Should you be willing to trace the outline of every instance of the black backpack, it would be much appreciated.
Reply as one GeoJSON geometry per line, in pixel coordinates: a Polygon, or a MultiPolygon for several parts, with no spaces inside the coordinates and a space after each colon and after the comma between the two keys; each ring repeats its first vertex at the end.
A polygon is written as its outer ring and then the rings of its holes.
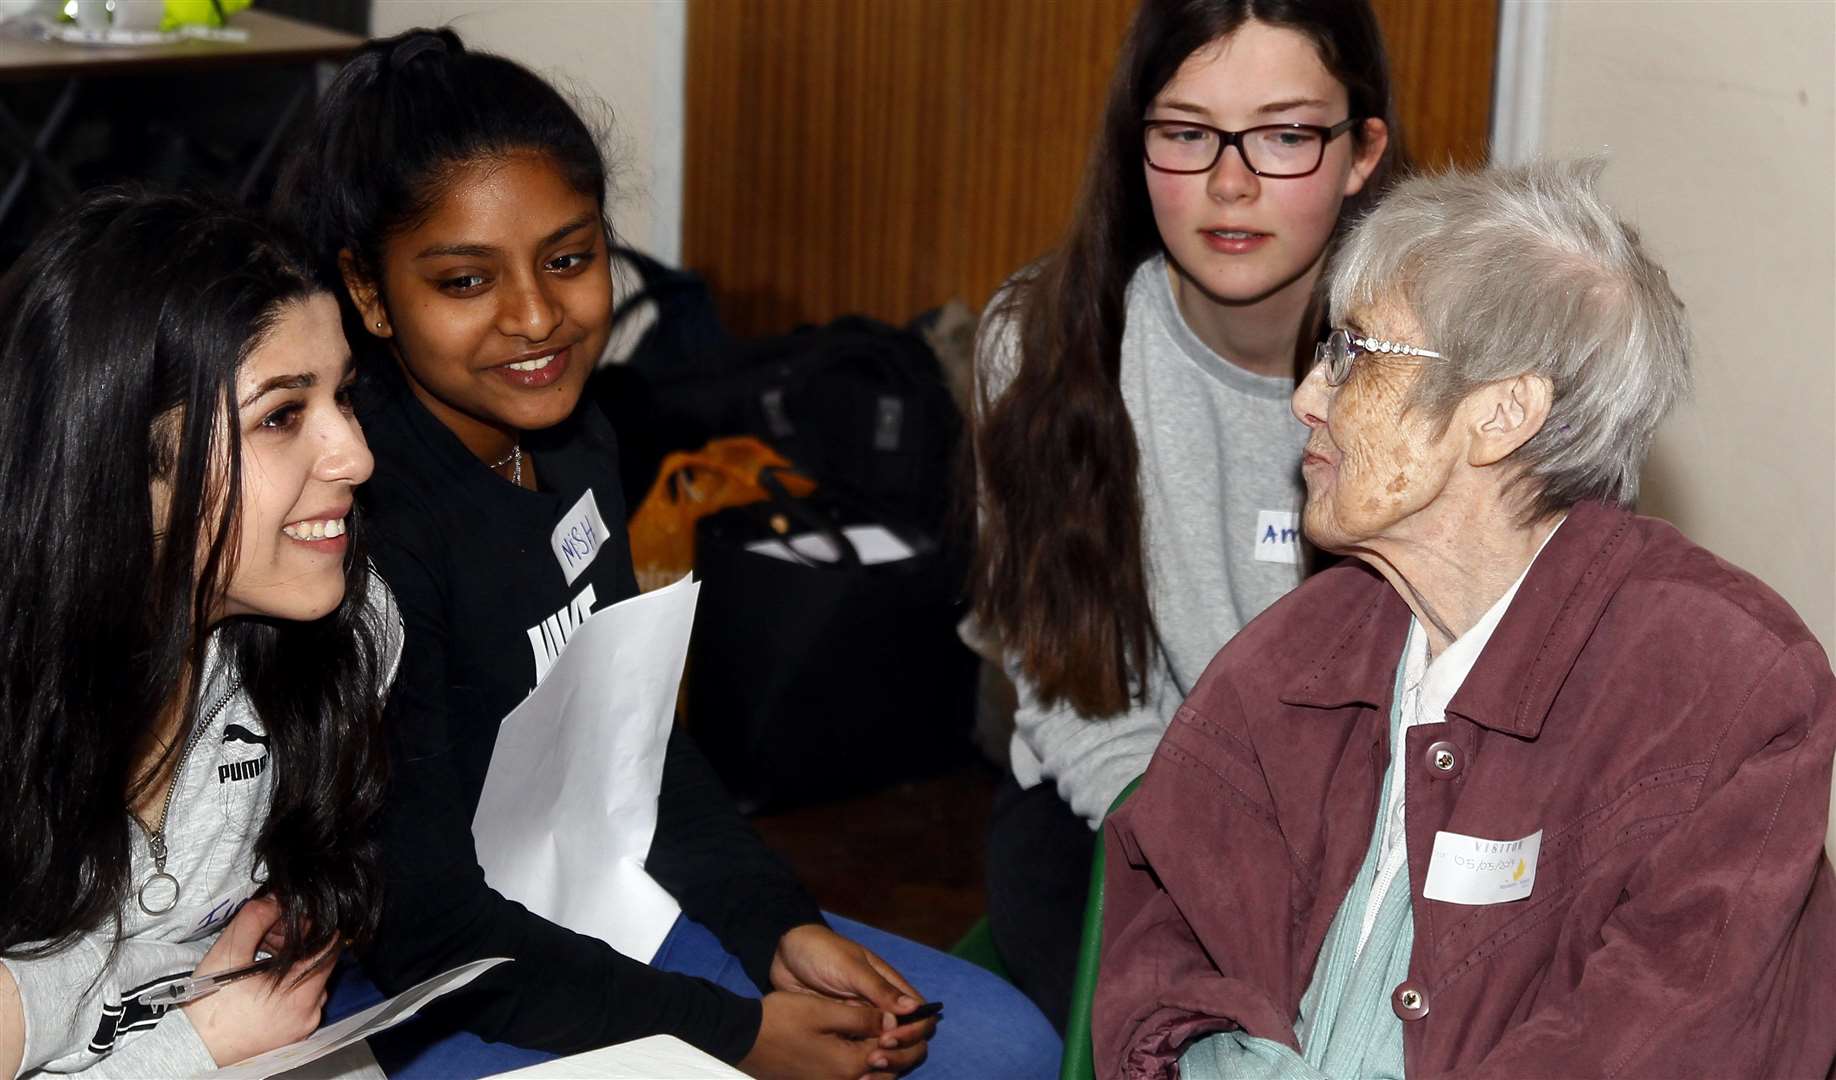
{"type": "Polygon", "coordinates": [[[655,304],[656,320],[638,339],[625,363],[600,366],[590,377],[585,394],[606,414],[618,437],[620,475],[628,514],[636,512],[668,452],[697,448],[716,435],[715,418],[684,413],[680,399],[694,397],[694,387],[715,382],[731,372],[738,344],[720,320],[711,291],[700,275],[666,266],[634,248],[613,247],[613,256],[634,271],[637,289],[621,297],[612,315],[613,330],[629,324],[647,304],[655,304]]]}
{"type": "Polygon", "coordinates": [[[942,528],[950,504],[955,458],[963,424],[935,355],[918,335],[869,318],[853,316],[742,345],[743,380],[730,421],[736,431],[753,434],[777,449],[800,470],[852,502],[877,512],[889,521],[934,535],[942,528]]]}
{"type": "Polygon", "coordinates": [[[641,289],[621,301],[612,318],[617,327],[648,302],[657,304],[657,321],[643,333],[626,363],[599,368],[587,389],[619,435],[621,471],[629,508],[637,507],[667,452],[697,448],[718,436],[751,434],[773,446],[803,472],[898,521],[930,532],[940,528],[948,508],[961,419],[934,353],[918,334],[867,317],[848,316],[822,326],[805,326],[784,335],[740,341],[721,324],[708,284],[696,274],[667,267],[639,252],[620,247],[614,252],[637,270],[641,289]]]}

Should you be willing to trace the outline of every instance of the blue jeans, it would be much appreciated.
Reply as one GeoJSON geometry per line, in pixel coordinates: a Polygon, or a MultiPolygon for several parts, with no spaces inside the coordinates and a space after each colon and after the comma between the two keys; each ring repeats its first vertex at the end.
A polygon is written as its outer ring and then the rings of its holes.
{"type": "MultiPolygon", "coordinates": [[[[1010,984],[974,965],[925,946],[825,912],[832,929],[878,954],[928,998],[945,1002],[945,1013],[930,1044],[926,1063],[908,1075],[915,1080],[1046,1080],[1057,1075],[1062,1043],[1055,1031],[1033,1003],[1010,984]]],[[[551,1059],[553,1054],[485,1041],[468,1032],[433,1029],[415,1019],[370,1040],[373,1052],[392,1080],[469,1080],[551,1059]]],[[[736,959],[700,924],[680,916],[651,963],[658,969],[701,977],[733,992],[755,998],[761,995],[736,959]]],[[[335,974],[324,1018],[330,1022],[381,1000],[381,995],[354,964],[345,964],[335,974]]]]}

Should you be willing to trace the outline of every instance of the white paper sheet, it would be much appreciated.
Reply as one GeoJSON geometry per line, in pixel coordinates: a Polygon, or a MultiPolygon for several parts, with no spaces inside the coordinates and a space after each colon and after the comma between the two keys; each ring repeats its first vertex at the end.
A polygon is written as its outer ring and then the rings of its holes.
{"type": "Polygon", "coordinates": [[[430,1000],[465,985],[497,964],[509,962],[508,958],[496,957],[474,961],[427,980],[396,996],[320,1029],[308,1038],[203,1075],[214,1080],[261,1080],[310,1063],[411,1018],[430,1000]]]}
{"type": "Polygon", "coordinates": [[[564,1078],[568,1080],[703,1080],[745,1079],[746,1074],[669,1035],[657,1035],[548,1061],[537,1065],[499,1074],[490,1080],[536,1080],[540,1078],[564,1078]]]}
{"type": "MultiPolygon", "coordinates": [[[[872,565],[911,558],[915,553],[912,548],[884,527],[877,525],[855,525],[845,527],[840,531],[853,547],[863,565],[872,565]]],[[[747,545],[747,550],[787,561],[796,561],[796,557],[786,548],[786,543],[807,562],[832,563],[839,561],[839,552],[828,536],[813,531],[796,535],[783,542],[773,539],[755,541],[747,545]]]]}
{"type": "Polygon", "coordinates": [[[594,613],[574,629],[563,652],[535,690],[502,722],[472,827],[479,861],[489,885],[550,921],[605,941],[622,954],[648,963],[680,913],[679,905],[643,868],[655,829],[663,757],[685,659],[700,584],[686,579],[594,613]]]}

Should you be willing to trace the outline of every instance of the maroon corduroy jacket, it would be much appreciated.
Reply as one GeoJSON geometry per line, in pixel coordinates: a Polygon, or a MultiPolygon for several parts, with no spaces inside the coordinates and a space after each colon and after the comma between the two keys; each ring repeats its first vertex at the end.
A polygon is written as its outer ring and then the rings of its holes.
{"type": "MultiPolygon", "coordinates": [[[[1409,1077],[1826,1077],[1836,1061],[1836,877],[1823,855],[1836,736],[1836,681],[1823,648],[1776,594],[1659,521],[1583,503],[1545,547],[1442,721],[1408,729],[1402,753],[1414,939],[1410,977],[1390,998],[1403,1024],[1409,1077]],[[1422,898],[1437,829],[1504,841],[1544,831],[1532,896],[1496,906],[1461,906],[1422,898]]],[[[1389,697],[1411,614],[1391,587],[1360,563],[1320,573],[1243,630],[1216,658],[1174,719],[1135,797],[1109,821],[1106,933],[1092,1028],[1099,1077],[1170,1077],[1182,1047],[1207,1032],[1232,1027],[1295,1046],[1293,1022],[1330,926],[1370,842],[1388,750],[1389,697]]]]}

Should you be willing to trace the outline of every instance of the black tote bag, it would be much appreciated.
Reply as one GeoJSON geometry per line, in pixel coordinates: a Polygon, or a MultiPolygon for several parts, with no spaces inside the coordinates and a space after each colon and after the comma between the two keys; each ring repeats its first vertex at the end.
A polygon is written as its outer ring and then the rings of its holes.
{"type": "Polygon", "coordinates": [[[789,499],[768,475],[761,478],[777,493],[767,501],[721,511],[702,520],[697,529],[696,564],[702,587],[689,657],[685,706],[690,730],[744,809],[774,809],[842,797],[936,770],[969,757],[977,659],[957,638],[964,567],[960,558],[920,532],[888,527],[915,552],[907,558],[865,566],[841,529],[848,525],[881,524],[820,491],[808,499],[789,499]],[[749,549],[760,542],[778,553],[789,552],[788,537],[814,533],[825,537],[835,559],[785,558],[749,549]]]}

